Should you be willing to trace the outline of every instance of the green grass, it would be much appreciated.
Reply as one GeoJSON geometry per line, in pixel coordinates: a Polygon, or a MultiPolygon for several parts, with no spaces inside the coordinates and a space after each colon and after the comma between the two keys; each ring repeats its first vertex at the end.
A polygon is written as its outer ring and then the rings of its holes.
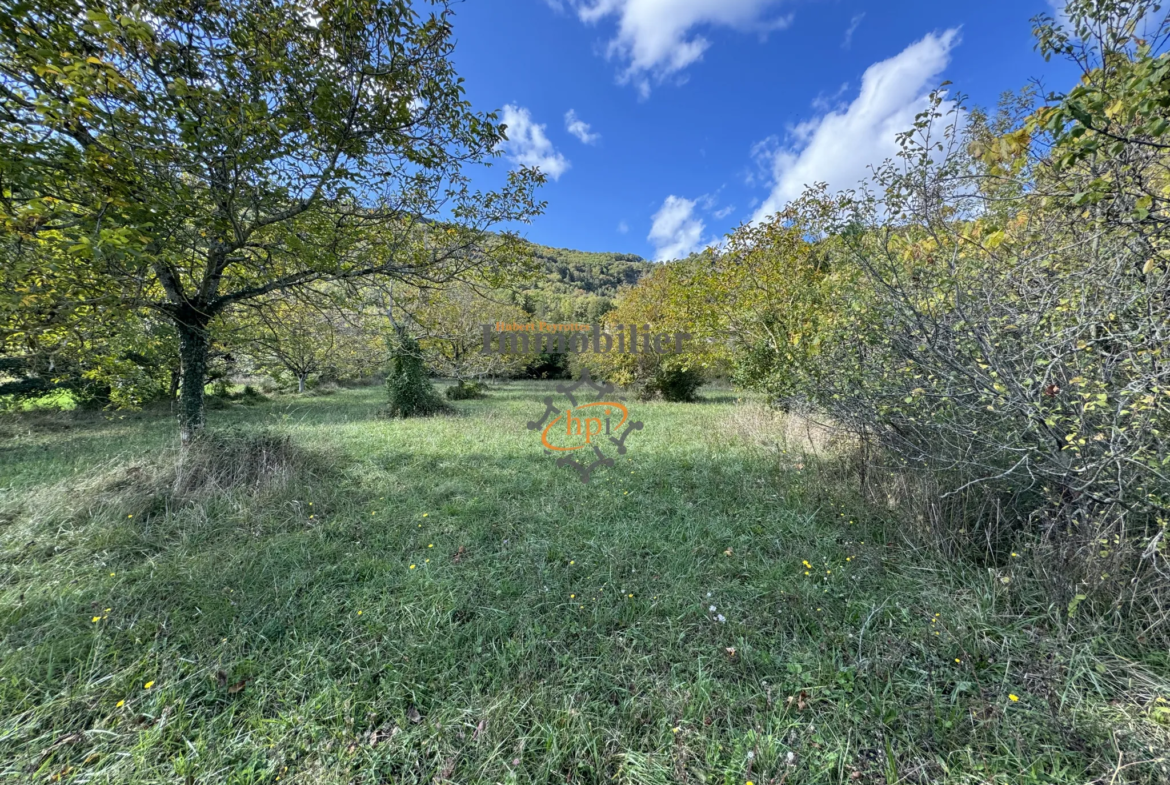
{"type": "Polygon", "coordinates": [[[0,396],[0,411],[20,411],[25,412],[48,411],[70,411],[77,408],[77,399],[72,393],[66,390],[58,390],[45,395],[33,398],[19,399],[14,396],[0,396]]]}
{"type": "Polygon", "coordinates": [[[723,390],[699,404],[633,404],[646,429],[630,438],[630,454],[586,484],[542,453],[525,423],[540,416],[550,383],[510,383],[481,401],[458,402],[459,415],[403,422],[378,418],[383,391],[369,388],[213,410],[210,424],[218,430],[286,435],[300,452],[282,483],[182,497],[157,481],[178,448],[170,413],[22,415],[0,425],[0,782],[171,783],[482,783],[1143,782],[1165,782],[1166,712],[1151,696],[1169,697],[1159,654],[1121,649],[1105,637],[1068,629],[1063,612],[1030,602],[998,572],[936,560],[906,543],[886,512],[864,508],[826,465],[761,446],[741,425],[745,405],[723,390]]]}

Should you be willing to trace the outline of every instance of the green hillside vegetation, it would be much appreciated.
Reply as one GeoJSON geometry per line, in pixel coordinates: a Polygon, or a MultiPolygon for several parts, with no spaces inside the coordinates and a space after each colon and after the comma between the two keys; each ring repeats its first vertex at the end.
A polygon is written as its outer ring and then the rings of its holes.
{"type": "Polygon", "coordinates": [[[533,318],[553,322],[596,322],[613,307],[614,299],[622,288],[634,285],[653,268],[654,264],[635,254],[588,252],[533,245],[533,256],[541,271],[535,279],[519,287],[513,301],[533,318]]]}

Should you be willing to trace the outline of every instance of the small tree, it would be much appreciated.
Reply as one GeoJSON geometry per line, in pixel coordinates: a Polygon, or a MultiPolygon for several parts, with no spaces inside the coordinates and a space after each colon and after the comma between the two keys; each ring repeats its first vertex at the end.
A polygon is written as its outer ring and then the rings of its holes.
{"type": "Polygon", "coordinates": [[[401,295],[396,298],[406,318],[413,323],[430,368],[439,375],[453,377],[460,383],[488,376],[519,372],[532,357],[517,354],[483,353],[483,324],[527,321],[528,317],[520,308],[496,299],[502,292],[461,282],[436,290],[416,290],[410,298],[401,295]]]}
{"type": "Polygon", "coordinates": [[[399,331],[392,353],[389,373],[386,382],[389,399],[388,413],[394,417],[426,416],[444,412],[449,408],[441,398],[429,380],[425,362],[418,341],[403,330],[399,331]]]}
{"type": "Polygon", "coordinates": [[[317,297],[279,297],[257,302],[232,323],[232,344],[240,346],[259,368],[275,378],[287,373],[297,380],[298,392],[304,392],[310,377],[322,375],[364,377],[384,363],[386,348],[381,336],[387,325],[385,315],[363,311],[359,303],[345,301],[339,291],[317,297]]]}
{"type": "Polygon", "coordinates": [[[621,386],[633,388],[643,397],[661,396],[671,401],[693,401],[697,390],[719,359],[696,330],[697,323],[686,300],[686,288],[691,285],[693,260],[658,267],[634,286],[623,290],[615,301],[615,307],[605,315],[604,323],[616,331],[619,326],[627,331],[634,326],[639,332],[666,333],[685,332],[698,340],[688,340],[681,352],[657,352],[640,349],[637,353],[617,352],[574,355],[574,364],[581,365],[621,386]]]}

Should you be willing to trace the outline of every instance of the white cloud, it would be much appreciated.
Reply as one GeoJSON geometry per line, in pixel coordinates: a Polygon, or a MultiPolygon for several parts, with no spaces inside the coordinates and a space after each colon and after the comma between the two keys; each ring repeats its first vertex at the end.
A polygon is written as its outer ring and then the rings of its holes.
{"type": "Polygon", "coordinates": [[[626,234],[629,230],[629,226],[625,220],[620,220],[617,227],[617,231],[622,234],[626,234]]]}
{"type": "Polygon", "coordinates": [[[865,12],[861,12],[854,15],[851,20],[850,24],[845,33],[841,46],[844,49],[850,49],[853,36],[865,16],[865,12]]]}
{"type": "Polygon", "coordinates": [[[725,207],[715,211],[712,214],[714,218],[721,220],[732,214],[735,210],[735,205],[729,205],[725,207]]]}
{"type": "Polygon", "coordinates": [[[1067,0],[1048,0],[1048,4],[1055,20],[1063,26],[1070,27],[1070,18],[1067,12],[1067,0]]]}
{"type": "Polygon", "coordinates": [[[617,32],[607,45],[607,56],[625,64],[618,82],[633,84],[644,98],[649,96],[651,81],[659,82],[701,59],[710,42],[693,29],[704,27],[727,27],[742,31],[766,32],[783,29],[791,24],[792,15],[767,18],[765,12],[781,0],[572,0],[579,18],[586,23],[595,23],[611,15],[617,18],[617,32]]]}
{"type": "Polygon", "coordinates": [[[521,165],[538,168],[549,177],[556,181],[570,167],[570,163],[560,152],[556,151],[544,131],[546,125],[534,123],[527,108],[509,104],[503,107],[502,123],[507,126],[506,131],[507,140],[504,144],[504,148],[510,160],[521,165]]]}
{"type": "MultiPolygon", "coordinates": [[[[780,139],[777,135],[773,134],[753,144],[749,151],[755,169],[749,168],[743,174],[744,183],[749,186],[764,185],[770,185],[772,181],[772,170],[774,158],[782,148],[780,139]]],[[[758,203],[759,199],[754,199],[754,203],[758,203]]]]}
{"type": "Polygon", "coordinates": [[[703,246],[702,235],[705,225],[702,220],[694,215],[695,208],[698,201],[670,195],[665,200],[653,217],[651,229],[647,239],[655,246],[655,259],[659,261],[682,258],[703,246]]]}
{"type": "Polygon", "coordinates": [[[600,138],[600,134],[591,132],[591,126],[578,118],[574,110],[570,109],[565,115],[565,119],[566,129],[583,143],[588,144],[595,144],[600,138]]]}
{"type": "Polygon", "coordinates": [[[811,103],[813,109],[822,112],[827,112],[831,110],[840,108],[839,104],[839,100],[848,89],[849,83],[844,81],[835,93],[828,95],[822,91],[815,97],[811,103]]]}
{"type": "Polygon", "coordinates": [[[756,163],[768,166],[772,191],[752,216],[755,221],[775,212],[800,195],[807,185],[822,181],[837,189],[851,188],[868,179],[871,167],[897,154],[896,134],[912,128],[916,114],[927,106],[928,95],[938,77],[949,63],[950,53],[959,40],[958,30],[952,29],[939,34],[929,34],[894,57],[871,65],[863,76],[859,95],[849,105],[802,122],[790,129],[787,143],[781,145],[777,137],[769,137],[751,148],[756,163]]]}

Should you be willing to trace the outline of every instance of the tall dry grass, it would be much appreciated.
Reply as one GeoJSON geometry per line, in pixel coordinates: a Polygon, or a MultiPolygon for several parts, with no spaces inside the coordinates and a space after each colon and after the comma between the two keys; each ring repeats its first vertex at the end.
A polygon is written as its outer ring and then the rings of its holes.
{"type": "Polygon", "coordinates": [[[795,472],[808,497],[823,505],[836,505],[845,496],[862,502],[884,525],[890,536],[921,552],[923,560],[960,559],[988,569],[1030,603],[1055,608],[1066,626],[1111,630],[1142,646],[1170,647],[1170,567],[1164,529],[1148,540],[1128,535],[1122,521],[1111,518],[1077,520],[1074,525],[1046,505],[1038,492],[1016,492],[987,484],[962,486],[935,467],[912,467],[894,461],[874,443],[812,411],[783,412],[758,402],[741,402],[709,437],[717,441],[733,440],[774,456],[779,470],[795,472]]]}

